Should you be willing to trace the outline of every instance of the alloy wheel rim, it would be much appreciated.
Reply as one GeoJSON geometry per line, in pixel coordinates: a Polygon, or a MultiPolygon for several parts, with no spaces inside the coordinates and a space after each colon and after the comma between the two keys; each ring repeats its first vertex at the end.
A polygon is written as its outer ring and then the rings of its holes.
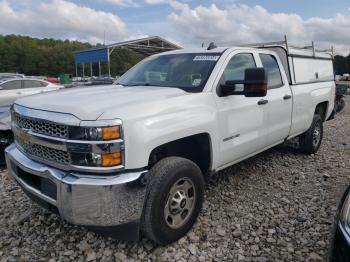
{"type": "Polygon", "coordinates": [[[313,143],[314,147],[317,147],[320,141],[321,137],[321,129],[320,125],[316,125],[313,132],[313,143]]]}
{"type": "Polygon", "coordinates": [[[168,226],[174,229],[176,229],[184,225],[188,221],[192,214],[195,206],[196,198],[196,190],[194,184],[192,180],[188,178],[181,178],[174,183],[169,192],[164,210],[164,214],[165,220],[168,226]]]}

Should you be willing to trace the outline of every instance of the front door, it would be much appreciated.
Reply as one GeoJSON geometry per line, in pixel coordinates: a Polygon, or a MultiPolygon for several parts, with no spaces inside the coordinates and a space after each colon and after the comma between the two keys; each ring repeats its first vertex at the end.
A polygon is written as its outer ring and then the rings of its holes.
{"type": "MultiPolygon", "coordinates": [[[[218,111],[220,150],[220,157],[217,165],[222,166],[241,159],[248,156],[253,153],[262,149],[267,146],[266,140],[268,119],[268,105],[258,102],[263,98],[255,97],[246,97],[243,95],[232,95],[223,97],[217,96],[216,100],[218,111]]],[[[257,57],[253,53],[240,51],[239,53],[233,52],[225,62],[218,85],[222,84],[229,80],[244,80],[245,69],[256,67],[256,61],[257,57]]],[[[241,86],[236,86],[236,92],[240,87],[243,91],[243,85],[241,86]]]]}

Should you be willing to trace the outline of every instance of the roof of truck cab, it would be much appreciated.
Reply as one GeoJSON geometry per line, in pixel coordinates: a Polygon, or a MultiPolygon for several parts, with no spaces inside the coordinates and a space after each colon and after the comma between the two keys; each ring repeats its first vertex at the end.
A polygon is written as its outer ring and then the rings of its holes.
{"type": "Polygon", "coordinates": [[[165,52],[158,54],[157,53],[156,56],[159,55],[178,54],[187,53],[202,53],[200,54],[206,53],[208,54],[221,53],[225,52],[228,49],[233,50],[237,49],[252,50],[256,50],[256,48],[244,47],[234,47],[230,46],[232,47],[218,47],[208,50],[207,51],[207,47],[201,48],[191,48],[181,49],[170,51],[165,52]]]}

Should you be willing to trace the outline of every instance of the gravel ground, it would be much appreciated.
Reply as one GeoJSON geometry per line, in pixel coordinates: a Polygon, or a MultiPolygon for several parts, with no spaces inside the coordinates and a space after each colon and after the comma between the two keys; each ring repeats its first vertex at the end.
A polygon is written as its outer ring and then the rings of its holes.
{"type": "Polygon", "coordinates": [[[226,169],[215,176],[206,191],[206,201],[198,222],[188,235],[177,242],[166,247],[157,247],[145,239],[138,243],[123,242],[99,236],[83,228],[70,225],[61,220],[56,216],[48,213],[30,202],[14,183],[6,175],[6,171],[0,174],[0,261],[92,261],[96,260],[107,261],[143,260],[216,261],[326,261],[331,238],[334,215],[338,201],[350,178],[350,97],[347,98],[348,107],[334,120],[326,123],[323,144],[317,155],[308,156],[299,154],[292,143],[275,148],[234,166],[226,169]]]}

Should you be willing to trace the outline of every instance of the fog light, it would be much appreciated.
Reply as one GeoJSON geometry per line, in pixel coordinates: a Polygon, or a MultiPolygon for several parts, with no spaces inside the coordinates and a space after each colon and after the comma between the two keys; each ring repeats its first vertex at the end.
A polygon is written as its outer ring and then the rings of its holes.
{"type": "Polygon", "coordinates": [[[119,152],[114,152],[116,153],[112,153],[104,154],[102,156],[102,165],[103,167],[107,167],[116,166],[121,164],[121,153],[119,152]]]}

